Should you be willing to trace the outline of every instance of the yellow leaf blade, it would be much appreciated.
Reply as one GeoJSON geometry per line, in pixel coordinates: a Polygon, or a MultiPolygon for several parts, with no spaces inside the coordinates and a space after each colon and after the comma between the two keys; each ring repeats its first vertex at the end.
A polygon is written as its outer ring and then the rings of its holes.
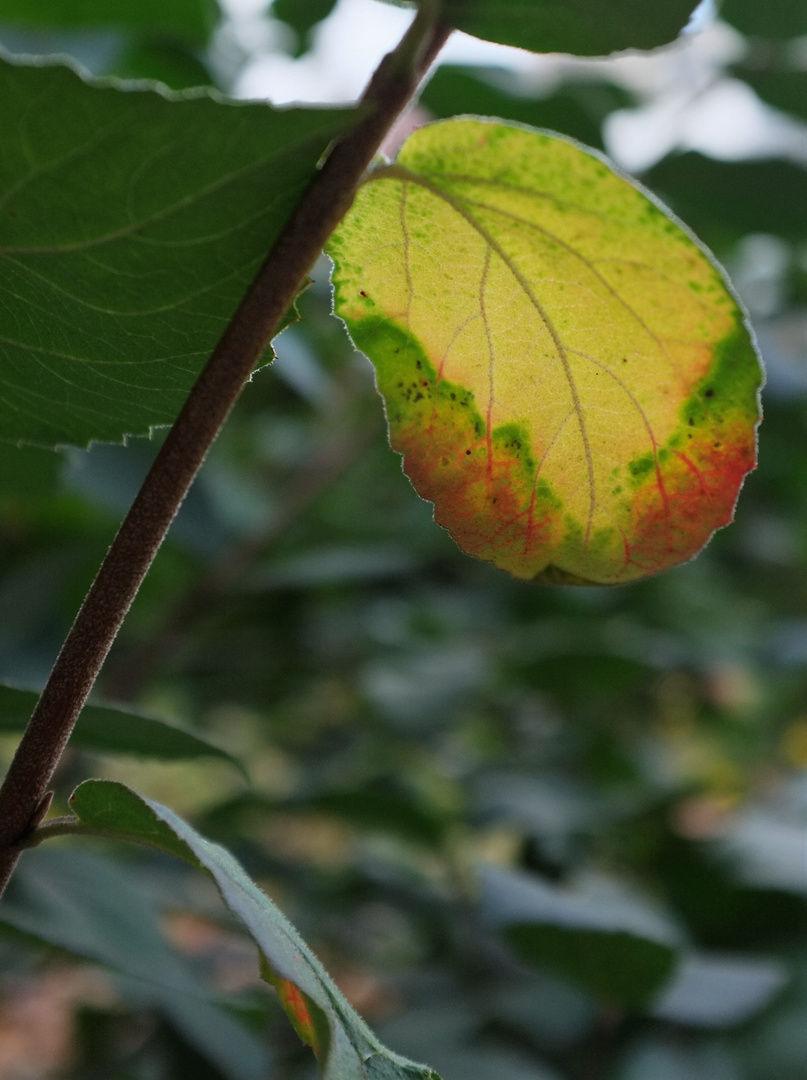
{"type": "Polygon", "coordinates": [[[614,583],[645,576],[692,557],[718,527],[729,522],[743,477],[754,464],[761,368],[740,308],[718,267],[689,234],[646,194],[595,155],[565,140],[521,127],[462,118],[421,128],[405,144],[396,163],[373,174],[328,247],[335,262],[336,307],[357,345],[373,360],[386,405],[392,446],[403,453],[406,473],[463,549],[525,579],[614,583]]]}

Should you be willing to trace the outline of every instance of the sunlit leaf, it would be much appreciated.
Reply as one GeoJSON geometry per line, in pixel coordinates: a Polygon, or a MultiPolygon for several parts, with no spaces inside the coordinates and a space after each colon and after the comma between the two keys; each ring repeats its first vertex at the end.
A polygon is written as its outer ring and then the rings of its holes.
{"type": "Polygon", "coordinates": [[[466,551],[524,578],[551,582],[618,583],[652,574],[692,557],[718,528],[730,521],[742,478],[753,465],[761,369],[743,314],[714,261],[668,212],[594,153],[545,133],[487,121],[464,119],[423,127],[406,142],[396,163],[374,172],[327,249],[335,261],[336,312],[346,321],[355,344],[373,360],[386,405],[392,446],[404,454],[404,468],[420,494],[435,503],[435,517],[466,551]]]}
{"type": "Polygon", "coordinates": [[[282,913],[250,879],[228,851],[204,839],[172,811],[113,781],[90,780],[79,786],[69,801],[84,831],[152,846],[211,873],[228,908],[244,925],[260,949],[264,973],[278,991],[281,1001],[298,1033],[318,1054],[323,1080],[440,1080],[431,1068],[414,1064],[390,1052],[382,1045],[342,995],[304,941],[282,913]]]}

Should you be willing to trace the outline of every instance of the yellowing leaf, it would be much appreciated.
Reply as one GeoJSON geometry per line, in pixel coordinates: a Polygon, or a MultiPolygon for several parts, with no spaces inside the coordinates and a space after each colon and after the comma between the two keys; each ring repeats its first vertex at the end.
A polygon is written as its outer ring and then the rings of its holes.
{"type": "Polygon", "coordinates": [[[334,261],[335,306],[359,348],[373,360],[386,405],[391,441],[418,493],[435,503],[435,520],[448,529],[463,549],[522,578],[551,582],[616,583],[643,577],[688,559],[702,547],[715,529],[729,522],[744,475],[753,467],[761,369],[744,317],[719,268],[691,235],[648,195],[590,151],[545,133],[491,121],[463,119],[432,124],[409,137],[395,164],[375,170],[327,248],[334,261]]]}

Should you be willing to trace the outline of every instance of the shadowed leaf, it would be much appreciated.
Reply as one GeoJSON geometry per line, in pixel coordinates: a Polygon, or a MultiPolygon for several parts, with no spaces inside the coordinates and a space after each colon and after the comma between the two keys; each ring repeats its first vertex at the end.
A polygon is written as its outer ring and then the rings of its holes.
{"type": "MultiPolygon", "coordinates": [[[[89,704],[84,707],[71,737],[71,746],[106,754],[129,754],[160,760],[187,760],[205,757],[214,757],[228,762],[244,773],[243,765],[226,751],[190,730],[164,720],[110,705],[89,704]]],[[[0,684],[0,732],[22,732],[39,698],[39,692],[7,685],[0,684]]]]}
{"type": "Polygon", "coordinates": [[[274,110],[263,104],[239,105],[200,90],[183,98],[88,84],[67,67],[0,64],[0,94],[4,127],[0,168],[0,390],[4,405],[0,419],[0,439],[85,445],[92,439],[115,441],[172,421],[260,263],[313,174],[319,158],[351,114],[330,110],[274,110]]]}
{"type": "Polygon", "coordinates": [[[215,0],[88,0],[0,0],[0,22],[47,28],[68,29],[105,26],[147,31],[152,34],[165,34],[187,39],[201,44],[205,41],[221,15],[215,0]]]}
{"type": "Polygon", "coordinates": [[[399,1057],[384,1048],[336,987],[310,949],[281,912],[247,876],[233,857],[224,849],[204,839],[174,813],[116,782],[91,780],[79,786],[69,801],[85,831],[155,847],[211,873],[228,908],[244,925],[257,944],[263,959],[264,973],[278,990],[280,999],[298,1033],[318,1054],[323,1080],[438,1080],[434,1071],[399,1057]]]}
{"type": "Polygon", "coordinates": [[[649,4],[641,0],[619,0],[606,4],[596,0],[453,0],[444,0],[440,12],[447,23],[476,37],[541,53],[560,52],[582,55],[602,55],[625,49],[653,49],[673,41],[686,25],[695,5],[694,0],[668,0],[663,4],[649,4]]]}

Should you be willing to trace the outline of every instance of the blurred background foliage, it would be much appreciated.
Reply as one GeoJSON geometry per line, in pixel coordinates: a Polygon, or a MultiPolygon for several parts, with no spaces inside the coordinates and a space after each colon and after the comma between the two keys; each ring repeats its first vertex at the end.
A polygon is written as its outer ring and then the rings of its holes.
{"type": "MultiPolygon", "coordinates": [[[[807,1080],[807,284],[807,8],[801,0],[725,0],[721,21],[653,57],[583,62],[558,57],[478,66],[442,65],[424,90],[417,119],[475,112],[550,128],[615,152],[627,119],[644,116],[644,143],[622,155],[727,264],[750,311],[769,370],[759,469],[746,483],[736,518],[692,564],[636,585],[602,590],[530,587],[461,555],[412,490],[387,442],[371,372],[329,312],[328,266],[318,265],[300,305],[302,321],[277,340],[278,361],[254,378],[210,456],[130,614],[102,678],[102,695],[187,728],[182,738],[153,729],[153,743],[92,716],[60,768],[59,797],[87,775],[115,777],[188,816],[201,832],[228,845],[314,946],[347,996],[394,1049],[430,1063],[450,1080],[807,1080]],[[777,149],[711,157],[695,139],[668,135],[708,95],[729,86],[783,134],[777,149]]],[[[1,911],[0,1079],[309,1080],[315,1067],[260,978],[254,949],[226,919],[212,886],[187,868],[140,850],[57,843],[26,856],[1,911]]],[[[0,678],[26,688],[40,685],[119,520],[154,454],[155,439],[60,453],[0,446],[0,678]]],[[[67,53],[96,74],[158,79],[175,88],[206,84],[237,91],[250,64],[310,57],[336,0],[285,0],[221,10],[202,0],[0,1],[0,42],[10,53],[67,53]]],[[[0,747],[9,759],[26,702],[7,691],[0,747]]]]}

